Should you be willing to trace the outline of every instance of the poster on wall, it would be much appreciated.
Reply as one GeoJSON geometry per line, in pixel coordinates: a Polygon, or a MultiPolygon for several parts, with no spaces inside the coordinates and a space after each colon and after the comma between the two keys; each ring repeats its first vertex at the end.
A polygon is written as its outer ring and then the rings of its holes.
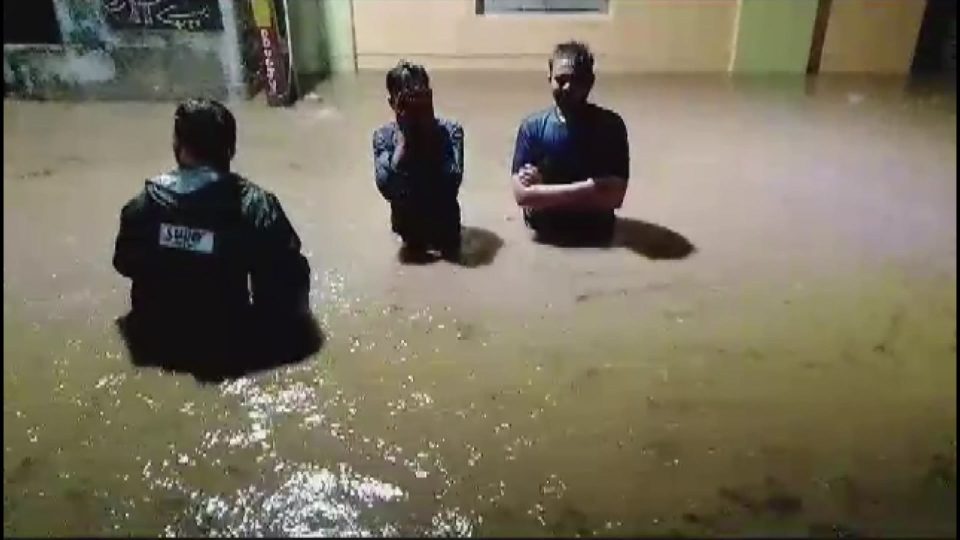
{"type": "Polygon", "coordinates": [[[256,29],[259,39],[261,58],[261,71],[265,86],[267,101],[270,106],[283,106],[291,104],[294,98],[287,58],[287,52],[277,27],[277,17],[272,0],[250,0],[256,29]]]}
{"type": "Polygon", "coordinates": [[[218,0],[103,0],[103,9],[107,24],[116,29],[169,29],[193,31],[223,30],[223,25],[218,0]]]}

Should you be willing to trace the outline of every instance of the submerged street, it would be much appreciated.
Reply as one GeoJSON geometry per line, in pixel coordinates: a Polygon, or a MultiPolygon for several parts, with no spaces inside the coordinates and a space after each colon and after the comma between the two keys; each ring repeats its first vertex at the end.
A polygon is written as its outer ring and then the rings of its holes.
{"type": "Polygon", "coordinates": [[[4,535],[12,535],[706,535],[956,535],[956,94],[911,86],[902,80],[841,77],[731,79],[725,76],[604,77],[591,98],[623,115],[629,131],[632,172],[616,248],[560,248],[532,243],[509,193],[509,165],[518,124],[525,115],[549,104],[543,74],[437,73],[432,76],[437,113],[464,124],[466,169],[460,199],[465,227],[465,263],[401,264],[386,205],[374,187],[371,132],[389,117],[381,74],[337,78],[291,109],[272,109],[257,101],[231,104],[240,130],[234,170],[277,194],[302,239],[313,270],[312,305],[327,340],[319,353],[302,362],[216,382],[132,363],[114,324],[127,311],[129,284],[109,265],[121,207],[151,176],[172,168],[172,103],[4,102],[4,535]]]}

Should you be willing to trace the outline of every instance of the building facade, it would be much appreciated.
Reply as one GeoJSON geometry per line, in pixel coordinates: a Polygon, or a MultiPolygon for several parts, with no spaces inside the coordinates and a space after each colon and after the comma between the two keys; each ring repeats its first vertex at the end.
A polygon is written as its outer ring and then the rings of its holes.
{"type": "MultiPolygon", "coordinates": [[[[850,73],[908,74],[917,52],[921,28],[930,17],[932,0],[286,0],[273,0],[278,13],[288,4],[295,68],[299,77],[370,69],[382,71],[401,57],[424,63],[433,69],[521,70],[544,69],[544,57],[556,42],[573,38],[589,42],[597,56],[598,70],[608,72],[850,73]]],[[[249,0],[4,0],[4,79],[7,92],[29,97],[75,97],[137,99],[170,99],[197,94],[236,99],[250,96],[258,89],[260,59],[249,0]],[[24,12],[25,5],[34,5],[35,12],[48,5],[46,16],[24,12]]],[[[955,35],[955,8],[951,27],[955,35]]],[[[286,32],[283,15],[278,22],[286,32]]]]}
{"type": "Polygon", "coordinates": [[[27,97],[48,98],[141,99],[168,99],[200,94],[223,98],[239,98],[249,95],[256,72],[257,59],[250,39],[248,2],[236,0],[28,0],[4,0],[4,79],[6,93],[27,97]]]}

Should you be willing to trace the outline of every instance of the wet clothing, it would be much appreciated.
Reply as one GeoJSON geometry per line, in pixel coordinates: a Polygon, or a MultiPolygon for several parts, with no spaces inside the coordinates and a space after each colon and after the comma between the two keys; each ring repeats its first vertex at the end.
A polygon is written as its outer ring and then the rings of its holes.
{"type": "Polygon", "coordinates": [[[304,313],[308,308],[309,264],[300,252],[301,243],[275,196],[237,175],[202,167],[176,170],[148,180],[142,192],[125,205],[121,213],[113,260],[115,270],[132,280],[131,300],[134,314],[148,326],[157,325],[173,336],[219,336],[230,340],[253,319],[274,321],[304,313]]]}
{"type": "MultiPolygon", "coordinates": [[[[582,115],[564,121],[555,106],[531,115],[521,123],[516,140],[511,172],[515,175],[526,163],[538,167],[546,184],[567,184],[598,177],[613,176],[629,180],[629,149],[626,126],[617,113],[590,103],[582,115]]],[[[604,236],[612,235],[615,218],[613,211],[575,211],[559,209],[524,210],[524,219],[530,227],[545,235],[604,236]]]]}
{"type": "Polygon", "coordinates": [[[390,205],[392,230],[403,238],[404,242],[412,247],[434,247],[443,251],[458,250],[460,242],[460,209],[457,198],[463,175],[463,129],[458,123],[438,118],[436,124],[439,145],[426,151],[416,148],[408,139],[405,144],[404,158],[399,162],[395,159],[396,139],[399,128],[396,122],[391,122],[374,131],[373,142],[376,187],[390,205]]]}

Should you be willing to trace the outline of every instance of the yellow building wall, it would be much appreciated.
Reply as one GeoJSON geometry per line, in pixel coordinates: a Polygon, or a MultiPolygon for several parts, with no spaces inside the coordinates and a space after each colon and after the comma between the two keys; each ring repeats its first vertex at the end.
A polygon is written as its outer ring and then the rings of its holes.
{"type": "Polygon", "coordinates": [[[822,52],[820,67],[820,72],[849,72],[899,74],[909,73],[926,4],[926,0],[833,0],[822,52]]]}
{"type": "Polygon", "coordinates": [[[423,63],[433,69],[545,69],[547,57],[555,44],[572,38],[588,42],[597,58],[597,71],[605,72],[724,72],[730,67],[738,9],[738,0],[611,0],[609,13],[561,15],[552,14],[494,15],[476,15],[475,0],[353,0],[357,64],[360,69],[383,69],[394,66],[400,57],[423,63]]]}

